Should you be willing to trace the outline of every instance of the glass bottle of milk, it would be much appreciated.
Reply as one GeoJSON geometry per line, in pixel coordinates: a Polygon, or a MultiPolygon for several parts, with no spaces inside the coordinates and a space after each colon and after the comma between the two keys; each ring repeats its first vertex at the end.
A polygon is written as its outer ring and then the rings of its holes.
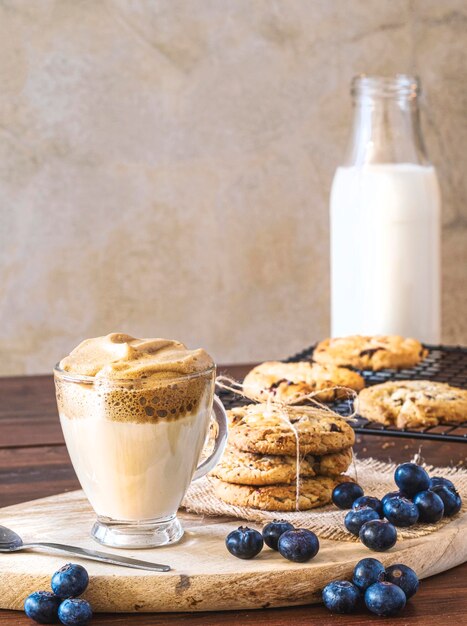
{"type": "Polygon", "coordinates": [[[428,160],[420,128],[418,103],[420,84],[416,78],[404,74],[393,78],[362,76],[354,78],[351,91],[354,104],[354,123],[348,154],[344,164],[337,168],[332,186],[330,209],[331,225],[331,336],[343,336],[353,334],[397,334],[414,337],[426,343],[440,343],[440,196],[436,172],[428,160]]]}

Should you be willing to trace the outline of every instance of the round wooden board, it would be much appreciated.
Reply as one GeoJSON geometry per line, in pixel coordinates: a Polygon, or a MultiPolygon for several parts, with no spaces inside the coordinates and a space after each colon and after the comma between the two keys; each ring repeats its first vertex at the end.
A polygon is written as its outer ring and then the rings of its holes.
{"type": "MultiPolygon", "coordinates": [[[[151,573],[63,556],[53,556],[33,551],[0,555],[0,608],[21,609],[26,596],[34,590],[50,589],[50,577],[64,562],[79,562],[87,568],[91,578],[89,587],[84,595],[92,604],[95,611],[135,612],[142,611],[195,611],[264,608],[315,603],[321,600],[321,590],[330,580],[350,577],[354,564],[361,558],[373,556],[388,564],[402,562],[414,568],[421,578],[449,569],[467,560],[467,543],[465,539],[467,512],[431,535],[399,542],[387,553],[372,553],[359,543],[322,540],[319,555],[307,564],[296,564],[286,561],[277,553],[267,548],[255,559],[248,561],[236,559],[227,552],[224,543],[226,534],[239,525],[239,520],[201,517],[181,513],[186,532],[184,538],[178,545],[150,550],[107,550],[141,559],[170,565],[174,569],[167,573],[151,573]]],[[[0,509],[0,523],[17,531],[25,541],[32,539],[66,543],[103,550],[89,537],[94,515],[80,490],[0,509]]]]}

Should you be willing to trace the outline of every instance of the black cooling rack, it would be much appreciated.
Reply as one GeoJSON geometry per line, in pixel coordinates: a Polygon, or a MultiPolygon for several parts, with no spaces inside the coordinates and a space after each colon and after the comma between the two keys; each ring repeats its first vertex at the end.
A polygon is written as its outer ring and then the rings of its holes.
{"type": "MultiPolygon", "coordinates": [[[[370,370],[359,371],[364,378],[367,386],[392,380],[409,380],[426,379],[439,382],[445,382],[455,386],[467,389],[467,348],[458,346],[424,345],[428,350],[428,355],[423,361],[413,368],[400,370],[390,369],[381,370],[377,372],[370,370]]],[[[351,424],[357,433],[424,439],[454,442],[467,442],[467,421],[457,425],[440,425],[415,429],[411,428],[401,429],[370,421],[357,415],[355,419],[351,424]]],[[[231,392],[220,390],[219,394],[227,409],[251,402],[242,399],[231,392]]],[[[285,360],[289,362],[305,360],[310,360],[315,346],[312,346],[285,360]]],[[[343,415],[348,415],[351,409],[348,401],[335,403],[331,406],[335,411],[343,415]]]]}

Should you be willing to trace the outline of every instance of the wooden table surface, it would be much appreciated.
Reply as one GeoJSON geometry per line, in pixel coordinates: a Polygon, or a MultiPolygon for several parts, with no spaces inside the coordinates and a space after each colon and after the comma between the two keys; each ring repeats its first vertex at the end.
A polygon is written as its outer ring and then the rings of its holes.
{"type": "MultiPolygon", "coordinates": [[[[52,376],[0,378],[0,507],[79,488],[79,484],[72,468],[64,443],[57,414],[52,376]]],[[[176,624],[195,626],[208,626],[220,624],[242,626],[272,626],[299,625],[319,622],[321,626],[341,624],[347,626],[376,623],[379,619],[362,609],[351,616],[332,615],[321,605],[253,611],[236,611],[212,613],[174,614],[97,614],[91,623],[137,626],[176,624]]],[[[425,626],[453,623],[465,624],[467,612],[467,562],[458,567],[421,582],[420,590],[398,617],[384,619],[384,624],[405,624],[425,626]]],[[[467,445],[383,437],[367,435],[358,437],[355,448],[360,457],[371,456],[384,460],[402,462],[410,459],[415,453],[420,452],[427,463],[434,465],[466,464],[467,445]]],[[[22,612],[0,610],[0,626],[20,626],[32,623],[22,612]]],[[[221,372],[239,378],[249,369],[244,366],[220,367],[221,372]]]]}

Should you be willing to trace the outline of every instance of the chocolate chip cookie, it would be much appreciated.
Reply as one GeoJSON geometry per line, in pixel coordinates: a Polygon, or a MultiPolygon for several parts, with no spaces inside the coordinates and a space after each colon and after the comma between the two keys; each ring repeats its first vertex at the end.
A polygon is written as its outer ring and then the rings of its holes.
{"type": "Polygon", "coordinates": [[[248,373],[243,382],[244,393],[250,398],[264,402],[268,397],[288,403],[293,402],[301,396],[320,391],[320,393],[313,397],[318,401],[325,402],[330,402],[347,395],[344,390],[331,389],[336,386],[346,387],[359,392],[365,385],[363,377],[358,373],[346,368],[336,366],[332,364],[322,364],[306,362],[298,362],[286,363],[275,361],[268,361],[257,366],[248,373]]]}
{"type": "Polygon", "coordinates": [[[313,407],[287,407],[287,416],[276,406],[262,403],[235,408],[228,412],[230,427],[229,441],[232,445],[240,450],[260,454],[295,456],[298,438],[300,454],[326,455],[352,446],[355,439],[354,431],[346,421],[338,416],[326,410],[313,407]]]}
{"type": "Polygon", "coordinates": [[[359,369],[379,370],[387,368],[401,369],[414,367],[427,356],[427,351],[418,340],[410,338],[404,338],[400,336],[362,336],[356,335],[340,338],[326,339],[317,345],[313,354],[313,360],[318,363],[353,367],[359,369]]]}
{"type": "Polygon", "coordinates": [[[358,412],[367,419],[389,425],[395,425],[399,428],[409,427],[414,428],[432,426],[444,423],[449,424],[467,421],[467,390],[454,387],[447,384],[425,380],[391,381],[366,388],[360,392],[357,403],[358,412]]]}
{"type": "MultiPolygon", "coordinates": [[[[297,465],[295,456],[264,455],[241,451],[232,446],[228,446],[221,460],[211,473],[211,475],[223,481],[238,484],[258,486],[285,483],[289,484],[295,482],[297,465]]],[[[300,478],[306,478],[320,476],[336,476],[347,470],[352,460],[352,454],[351,447],[341,451],[319,457],[310,455],[300,458],[300,478]]]]}
{"type": "MultiPolygon", "coordinates": [[[[230,483],[214,478],[210,478],[214,486],[216,496],[225,502],[237,506],[257,508],[263,510],[289,512],[297,510],[296,495],[296,484],[281,484],[257,487],[230,483]]],[[[347,476],[339,476],[334,478],[328,477],[307,478],[300,481],[298,510],[307,510],[331,503],[332,490],[338,483],[351,481],[347,476]]]]}

